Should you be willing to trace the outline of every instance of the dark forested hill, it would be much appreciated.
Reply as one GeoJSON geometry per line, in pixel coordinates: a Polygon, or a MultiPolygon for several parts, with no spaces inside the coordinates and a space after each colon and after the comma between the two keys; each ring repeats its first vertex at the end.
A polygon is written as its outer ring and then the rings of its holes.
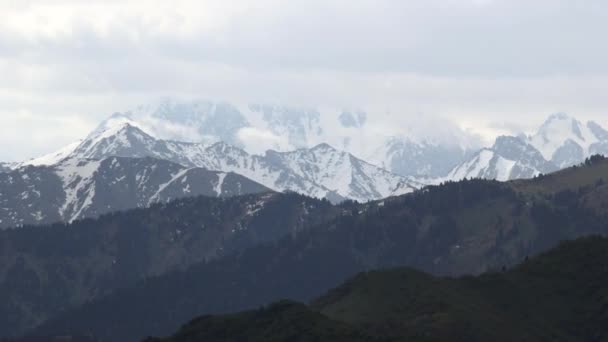
{"type": "Polygon", "coordinates": [[[145,342],[179,342],[218,341],[227,342],[232,341],[265,342],[274,341],[304,342],[313,341],[340,342],[379,342],[387,340],[371,336],[360,329],[355,328],[347,324],[332,320],[317,312],[312,311],[303,304],[287,301],[281,301],[262,309],[223,316],[204,316],[193,321],[186,326],[174,337],[165,339],[148,338],[145,342]]]}
{"type": "Polygon", "coordinates": [[[0,336],[8,336],[22,332],[63,311],[107,294],[118,288],[131,286],[141,279],[166,273],[233,253],[263,242],[272,241],[284,236],[294,234],[306,227],[324,222],[341,213],[340,209],[331,205],[326,201],[320,201],[294,194],[265,193],[224,199],[200,198],[183,199],[167,204],[156,204],[150,208],[106,215],[98,219],[87,219],[73,223],[39,227],[26,227],[16,230],[0,231],[0,336]]]}
{"type": "Polygon", "coordinates": [[[608,187],[602,183],[608,163],[602,159],[594,159],[584,166],[526,182],[502,183],[493,181],[471,180],[431,187],[413,194],[368,204],[346,203],[340,207],[346,214],[276,242],[259,246],[207,263],[195,265],[186,271],[168,274],[120,291],[51,320],[39,328],[38,333],[91,333],[108,341],[129,341],[148,335],[166,335],[190,318],[203,313],[221,313],[259,306],[280,298],[308,300],[359,272],[381,268],[407,266],[437,275],[477,274],[514,265],[525,259],[554,247],[561,241],[587,235],[608,233],[606,207],[597,203],[608,196],[608,187]],[[556,192],[553,185],[545,187],[546,182],[562,184],[556,192]]]}
{"type": "Polygon", "coordinates": [[[468,342],[497,341],[604,341],[608,336],[608,297],[605,286],[608,281],[608,238],[590,237],[567,243],[543,255],[526,261],[511,270],[486,274],[477,277],[439,278],[411,269],[396,269],[362,273],[315,301],[310,307],[290,302],[280,302],[258,310],[223,316],[204,316],[191,322],[170,338],[149,340],[160,342],[298,341],[297,336],[307,337],[301,341],[464,341],[468,342]]]}

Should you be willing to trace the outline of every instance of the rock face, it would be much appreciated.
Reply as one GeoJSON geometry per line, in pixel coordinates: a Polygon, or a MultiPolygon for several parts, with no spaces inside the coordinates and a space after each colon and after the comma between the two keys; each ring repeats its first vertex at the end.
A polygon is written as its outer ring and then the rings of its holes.
{"type": "Polygon", "coordinates": [[[195,196],[223,197],[271,191],[265,187],[237,174],[213,171],[200,168],[189,168],[168,161],[150,158],[109,157],[101,160],[87,159],[66,159],[53,166],[31,166],[23,167],[8,173],[0,173],[0,228],[18,227],[23,225],[52,223],[60,221],[69,222],[79,219],[99,216],[108,212],[147,207],[158,202],[165,202],[179,198],[195,196]]]}

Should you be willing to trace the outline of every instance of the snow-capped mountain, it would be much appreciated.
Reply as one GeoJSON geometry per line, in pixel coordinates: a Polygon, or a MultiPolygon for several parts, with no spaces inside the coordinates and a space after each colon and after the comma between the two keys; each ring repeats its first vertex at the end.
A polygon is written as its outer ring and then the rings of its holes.
{"type": "Polygon", "coordinates": [[[23,166],[45,166],[54,165],[60,162],[64,159],[71,155],[74,151],[81,143],[81,141],[78,141],[67,145],[59,150],[41,157],[29,160],[24,162],[18,163],[12,165],[12,170],[23,166]]]}
{"type": "MultiPolygon", "coordinates": [[[[405,125],[401,123],[389,124],[390,132],[378,134],[380,129],[377,121],[372,120],[373,116],[362,110],[337,110],[262,104],[235,105],[223,102],[195,101],[177,101],[169,99],[124,112],[137,127],[160,139],[201,143],[207,146],[216,142],[224,142],[242,149],[251,154],[263,154],[268,150],[283,152],[314,147],[322,143],[326,143],[382,168],[403,176],[424,177],[443,177],[455,166],[481,146],[479,138],[463,131],[457,126],[444,119],[431,119],[417,120],[405,125]]],[[[386,126],[386,121],[380,124],[386,126]]]]}
{"type": "Polygon", "coordinates": [[[530,136],[512,137],[499,137],[493,147],[483,149],[453,169],[443,180],[459,180],[465,178],[479,178],[496,179],[500,181],[523,178],[530,178],[542,173],[547,173],[582,163],[588,157],[595,154],[608,155],[608,132],[597,123],[590,121],[584,124],[564,113],[559,113],[550,116],[540,127],[536,133],[530,136]]]}
{"type": "Polygon", "coordinates": [[[608,154],[608,132],[595,122],[591,121],[584,124],[564,113],[559,113],[550,116],[534,135],[529,138],[529,143],[541,152],[545,159],[551,161],[561,168],[570,166],[581,163],[586,158],[594,154],[608,154]]]}
{"type": "Polygon", "coordinates": [[[531,178],[542,173],[548,173],[558,170],[558,167],[552,163],[545,160],[542,155],[536,148],[517,137],[502,136],[497,138],[495,144],[490,148],[485,148],[473,155],[470,159],[453,169],[446,178],[448,180],[460,180],[466,178],[474,178],[495,179],[501,181],[526,178],[531,178]]]}
{"type": "Polygon", "coordinates": [[[142,130],[142,126],[126,115],[116,114],[102,124],[76,147],[72,151],[67,158],[71,160],[99,160],[113,156],[137,158],[150,157],[166,160],[188,167],[199,167],[211,170],[237,173],[269,188],[276,191],[291,191],[318,198],[327,198],[335,202],[351,199],[361,201],[368,201],[413,191],[415,187],[412,180],[394,174],[365,162],[348,153],[339,151],[324,144],[312,149],[303,149],[287,153],[270,151],[264,155],[252,155],[237,147],[221,142],[210,145],[180,142],[157,139],[142,130]]]}
{"type": "Polygon", "coordinates": [[[258,127],[267,129],[278,137],[287,137],[287,141],[289,145],[287,149],[300,148],[310,148],[325,137],[323,124],[321,120],[321,115],[318,110],[310,108],[296,108],[284,106],[257,104],[248,105],[248,111],[245,111],[252,120],[258,123],[258,127]]]}
{"type": "Polygon", "coordinates": [[[166,99],[158,103],[140,106],[134,110],[124,113],[141,124],[140,128],[153,135],[162,139],[210,144],[221,141],[237,146],[242,146],[237,133],[242,129],[250,126],[248,119],[242,114],[238,108],[231,104],[223,102],[197,101],[182,102],[166,99]]]}
{"type": "Polygon", "coordinates": [[[321,144],[311,149],[301,149],[291,152],[282,153],[274,151],[268,151],[264,157],[269,163],[273,163],[281,168],[289,170],[299,176],[332,191],[335,194],[341,197],[361,201],[366,201],[370,199],[377,199],[412,192],[415,188],[410,180],[398,176],[361,160],[346,152],[337,150],[327,144],[321,144]]]}
{"type": "Polygon", "coordinates": [[[87,217],[95,217],[108,212],[145,207],[158,202],[166,202],[178,198],[196,196],[223,197],[271,191],[265,187],[237,174],[212,171],[200,168],[187,167],[164,160],[144,158],[109,157],[101,160],[68,158],[53,166],[25,166],[7,173],[0,173],[0,228],[14,227],[27,224],[41,224],[61,221],[68,222],[87,217]]]}
{"type": "Polygon", "coordinates": [[[455,145],[443,144],[434,144],[426,141],[418,142],[405,138],[391,137],[384,144],[368,157],[371,162],[398,174],[422,178],[435,178],[442,177],[449,173],[455,166],[462,162],[475,153],[476,150],[472,150],[468,148],[455,145]]]}

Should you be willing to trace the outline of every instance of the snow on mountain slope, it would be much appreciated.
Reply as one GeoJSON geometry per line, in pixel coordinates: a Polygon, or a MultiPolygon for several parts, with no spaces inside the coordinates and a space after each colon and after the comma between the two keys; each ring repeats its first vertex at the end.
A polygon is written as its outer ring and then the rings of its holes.
{"type": "Polygon", "coordinates": [[[274,151],[269,151],[263,156],[251,155],[242,150],[224,143],[218,143],[207,148],[204,155],[196,160],[199,166],[214,170],[230,171],[244,176],[277,191],[292,191],[318,198],[326,198],[334,202],[339,202],[345,199],[351,199],[361,201],[368,201],[413,191],[414,187],[409,185],[408,179],[401,177],[362,161],[347,153],[333,149],[327,145],[321,145],[311,149],[302,149],[292,152],[281,153],[274,151]]]}
{"type": "Polygon", "coordinates": [[[73,153],[76,148],[80,145],[81,141],[76,141],[76,142],[69,144],[57,151],[38,158],[33,159],[16,165],[12,168],[29,165],[34,166],[47,166],[56,164],[66,158],[73,153]]]}
{"type": "MultiPolygon", "coordinates": [[[[196,160],[192,160],[200,166],[212,170],[219,170],[227,172],[233,172],[242,175],[274,190],[279,192],[290,191],[299,193],[318,198],[326,198],[331,191],[328,189],[307,179],[300,177],[291,170],[276,164],[264,156],[251,155],[240,149],[225,143],[216,143],[206,149],[203,155],[198,156],[196,160]]],[[[344,200],[344,198],[336,199],[337,200],[344,200]]]]}
{"type": "Polygon", "coordinates": [[[82,212],[84,210],[91,206],[95,193],[96,188],[93,185],[94,181],[93,177],[98,170],[101,162],[96,160],[67,159],[62,163],[58,164],[56,168],[56,173],[62,181],[63,188],[65,193],[65,200],[60,210],[60,214],[64,221],[70,222],[78,218],[82,212]]]}
{"type": "MultiPolygon", "coordinates": [[[[92,133],[72,152],[69,159],[74,161],[94,159],[99,160],[113,156],[138,158],[149,157],[166,160],[188,167],[199,167],[217,171],[236,173],[276,191],[291,191],[318,198],[327,198],[335,202],[350,199],[361,201],[367,201],[412,191],[414,187],[410,185],[409,180],[362,161],[345,152],[340,152],[326,145],[312,149],[277,155],[268,152],[265,156],[252,155],[241,149],[223,142],[207,146],[202,144],[168,141],[157,139],[143,131],[140,125],[133,125],[129,117],[115,115],[92,133]]],[[[76,189],[74,195],[90,196],[76,189]]]]}
{"type": "Polygon", "coordinates": [[[195,167],[188,168],[172,162],[150,158],[137,158],[109,157],[101,160],[67,159],[52,167],[43,166],[39,167],[30,166],[20,168],[9,173],[0,174],[0,228],[15,227],[26,224],[40,224],[60,221],[69,222],[79,219],[98,216],[108,212],[145,207],[157,202],[166,202],[178,198],[202,195],[213,197],[223,197],[271,191],[269,189],[244,177],[231,173],[217,172],[195,167]]]}
{"type": "Polygon", "coordinates": [[[461,146],[457,144],[448,144],[425,141],[414,141],[407,137],[392,137],[387,139],[385,143],[368,155],[365,159],[371,163],[401,175],[422,178],[433,178],[445,176],[457,165],[465,160],[473,154],[478,149],[471,146],[461,146]]]}
{"type": "Polygon", "coordinates": [[[136,119],[142,124],[142,129],[161,139],[201,143],[208,145],[221,141],[237,146],[242,146],[238,136],[238,131],[251,125],[238,108],[231,104],[223,102],[197,101],[184,102],[166,99],[155,104],[140,106],[134,110],[128,112],[129,116],[136,119]]]}
{"type": "Polygon", "coordinates": [[[468,160],[452,170],[445,180],[457,181],[466,178],[476,178],[495,179],[501,181],[524,178],[531,178],[539,174],[552,172],[558,170],[557,166],[545,160],[540,152],[530,145],[518,138],[514,137],[503,136],[498,138],[492,148],[486,148],[481,150],[468,160]]]}
{"type": "MultiPolygon", "coordinates": [[[[324,129],[321,123],[321,115],[318,110],[310,108],[298,108],[275,105],[253,104],[248,106],[250,117],[254,113],[261,117],[262,126],[270,131],[277,136],[286,136],[289,144],[293,148],[305,148],[312,147],[311,142],[318,141],[319,137],[324,136],[324,129]]],[[[257,122],[261,122],[258,118],[257,122]]]]}
{"type": "MultiPolygon", "coordinates": [[[[268,150],[284,152],[313,147],[322,143],[327,143],[380,167],[403,176],[428,177],[443,176],[464,159],[469,151],[481,147],[478,139],[447,120],[420,118],[407,124],[388,124],[372,120],[375,116],[361,110],[338,110],[327,108],[300,107],[268,104],[232,104],[221,102],[199,101],[177,101],[169,99],[127,111],[125,115],[132,120],[131,124],[159,139],[200,143],[207,146],[217,142],[224,142],[242,149],[251,154],[263,154],[268,150]],[[388,126],[390,132],[384,132],[388,126]]],[[[402,117],[396,114],[394,118],[402,117]]]]}
{"type": "Polygon", "coordinates": [[[292,152],[282,153],[271,151],[267,152],[266,158],[277,164],[292,171],[301,177],[322,186],[343,197],[363,201],[383,198],[398,194],[414,191],[414,187],[408,184],[406,179],[358,159],[349,153],[337,150],[327,144],[321,144],[311,149],[302,149],[292,152]]]}
{"type": "Polygon", "coordinates": [[[117,156],[140,157],[149,156],[150,151],[154,151],[158,154],[164,153],[157,144],[157,140],[143,131],[137,124],[125,116],[115,114],[114,116],[104,122],[75,148],[70,155],[71,158],[88,159],[100,159],[109,156],[117,156]]]}
{"type": "Polygon", "coordinates": [[[468,160],[453,169],[445,180],[458,180],[464,178],[483,178],[505,180],[524,178],[530,178],[541,173],[549,173],[563,168],[582,163],[586,158],[594,154],[601,154],[608,155],[608,132],[597,123],[590,121],[584,125],[579,121],[562,112],[550,116],[533,136],[520,138],[512,137],[499,137],[493,147],[483,149],[468,160]]]}
{"type": "Polygon", "coordinates": [[[538,149],[542,154],[545,159],[551,161],[561,168],[571,166],[580,163],[587,157],[595,153],[604,154],[608,152],[608,132],[596,123],[591,121],[584,125],[579,121],[564,113],[559,113],[550,116],[534,135],[529,138],[529,143],[538,149]]]}

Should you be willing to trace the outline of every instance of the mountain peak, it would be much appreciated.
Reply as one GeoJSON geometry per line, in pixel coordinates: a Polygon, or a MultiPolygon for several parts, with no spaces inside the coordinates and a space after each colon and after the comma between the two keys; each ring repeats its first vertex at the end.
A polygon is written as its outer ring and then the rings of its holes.
{"type": "Polygon", "coordinates": [[[558,112],[550,115],[540,127],[537,134],[555,134],[557,130],[561,133],[571,133],[578,130],[580,131],[580,122],[573,117],[566,113],[562,112],[558,112]]]}
{"type": "Polygon", "coordinates": [[[598,141],[598,139],[588,126],[582,125],[581,122],[565,113],[557,113],[550,116],[540,128],[536,134],[530,138],[529,143],[540,151],[545,159],[550,161],[554,161],[554,155],[570,140],[580,147],[584,154],[592,144],[598,141]]]}
{"type": "Polygon", "coordinates": [[[523,141],[518,137],[512,136],[502,135],[497,137],[494,144],[493,149],[498,149],[503,146],[506,145],[518,145],[522,146],[526,143],[523,141]]]}
{"type": "Polygon", "coordinates": [[[558,113],[551,114],[546,121],[547,122],[549,122],[557,120],[566,120],[573,119],[570,115],[564,112],[556,112],[558,113]]]}
{"type": "Polygon", "coordinates": [[[128,130],[135,128],[143,131],[142,127],[128,114],[122,113],[115,113],[101,123],[85,140],[89,140],[114,135],[121,131],[128,130]]]}
{"type": "Polygon", "coordinates": [[[106,119],[102,121],[95,131],[99,131],[106,130],[109,128],[125,123],[129,123],[133,125],[136,125],[135,121],[130,114],[126,113],[115,112],[106,119]]]}
{"type": "Polygon", "coordinates": [[[320,143],[312,148],[311,150],[315,151],[318,150],[335,151],[337,151],[336,149],[327,143],[320,143]]]}
{"type": "Polygon", "coordinates": [[[103,131],[95,132],[96,134],[91,135],[87,140],[91,140],[98,141],[115,136],[126,136],[135,133],[140,136],[143,136],[150,139],[155,139],[147,133],[142,130],[138,125],[131,121],[122,121],[120,122],[116,122],[109,126],[103,131]]]}
{"type": "Polygon", "coordinates": [[[111,156],[120,156],[139,157],[148,156],[149,152],[157,141],[156,139],[147,133],[136,123],[130,119],[128,115],[115,114],[104,122],[83,141],[72,153],[70,157],[100,159],[111,156]]]}

